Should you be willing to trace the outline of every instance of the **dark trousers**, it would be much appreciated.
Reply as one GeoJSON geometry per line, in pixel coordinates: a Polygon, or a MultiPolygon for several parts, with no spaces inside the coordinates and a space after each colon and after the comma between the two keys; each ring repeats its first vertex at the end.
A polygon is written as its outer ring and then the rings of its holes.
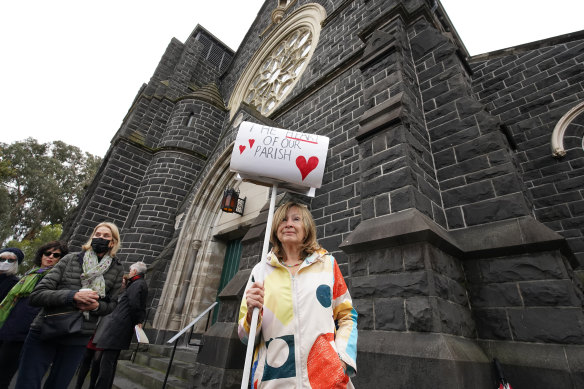
{"type": "Polygon", "coordinates": [[[84,382],[89,371],[91,370],[90,376],[90,380],[89,384],[88,389],[94,389],[96,384],[100,369],[100,362],[102,354],[102,350],[97,350],[86,348],[83,358],[79,366],[77,380],[76,384],[75,389],[82,389],[84,382]]]}
{"type": "Polygon", "coordinates": [[[24,342],[20,341],[16,342],[4,341],[0,341],[0,389],[7,389],[14,375],[18,369],[20,355],[24,342]]]}
{"type": "Polygon", "coordinates": [[[40,339],[36,331],[30,330],[23,347],[15,389],[40,389],[42,380],[52,362],[51,370],[43,388],[46,389],[62,389],[67,388],[76,370],[83,355],[87,341],[82,345],[74,345],[62,344],[57,341],[40,339]]]}
{"type": "Polygon", "coordinates": [[[115,350],[107,349],[102,351],[102,355],[100,364],[99,375],[96,384],[95,389],[109,389],[112,387],[116,369],[117,364],[117,360],[120,354],[121,350],[115,350]]]}

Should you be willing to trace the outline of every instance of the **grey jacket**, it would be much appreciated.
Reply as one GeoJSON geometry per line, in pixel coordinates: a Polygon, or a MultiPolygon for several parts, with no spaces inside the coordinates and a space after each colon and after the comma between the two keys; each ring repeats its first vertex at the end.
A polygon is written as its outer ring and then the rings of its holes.
{"type": "MultiPolygon", "coordinates": [[[[44,315],[48,313],[71,311],[76,309],[73,297],[82,287],[81,280],[83,252],[69,254],[62,258],[36,286],[29,298],[29,303],[34,306],[42,306],[41,310],[31,325],[31,328],[40,328],[44,315]]],[[[104,274],[106,289],[106,297],[99,300],[99,309],[90,312],[89,319],[85,319],[82,328],[82,333],[88,335],[93,334],[96,328],[99,317],[106,315],[113,311],[117,303],[117,298],[121,287],[123,271],[123,266],[115,257],[110,267],[104,274]]]]}

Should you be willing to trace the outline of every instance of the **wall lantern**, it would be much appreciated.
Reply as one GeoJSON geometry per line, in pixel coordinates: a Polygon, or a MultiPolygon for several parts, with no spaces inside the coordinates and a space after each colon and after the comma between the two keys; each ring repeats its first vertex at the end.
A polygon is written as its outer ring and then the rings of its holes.
{"type": "Polygon", "coordinates": [[[243,215],[246,199],[247,198],[239,199],[239,191],[232,188],[226,188],[224,192],[223,197],[221,203],[221,211],[228,213],[235,213],[241,215],[243,215]]]}

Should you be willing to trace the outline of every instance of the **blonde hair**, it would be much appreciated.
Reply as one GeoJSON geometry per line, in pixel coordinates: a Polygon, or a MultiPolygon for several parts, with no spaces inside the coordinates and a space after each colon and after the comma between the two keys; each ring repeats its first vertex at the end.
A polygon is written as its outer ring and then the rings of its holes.
{"type": "Polygon", "coordinates": [[[312,216],[306,205],[291,201],[282,205],[275,211],[270,236],[270,241],[273,246],[273,252],[279,259],[283,259],[283,247],[277,236],[278,227],[284,219],[291,208],[295,207],[299,210],[305,232],[305,237],[301,249],[304,258],[310,255],[321,248],[317,241],[316,234],[316,226],[312,216]]]}
{"type": "Polygon", "coordinates": [[[108,222],[102,222],[97,225],[94,229],[88,240],[81,248],[86,251],[91,249],[91,242],[94,235],[98,228],[102,227],[106,227],[110,230],[112,235],[113,245],[109,250],[109,256],[114,257],[121,245],[120,236],[118,228],[114,223],[108,222]]]}

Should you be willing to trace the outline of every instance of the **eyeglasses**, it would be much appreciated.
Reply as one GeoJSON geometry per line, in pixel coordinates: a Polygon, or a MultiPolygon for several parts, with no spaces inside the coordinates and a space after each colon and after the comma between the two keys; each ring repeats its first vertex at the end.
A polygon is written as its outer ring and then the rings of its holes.
{"type": "Polygon", "coordinates": [[[2,262],[13,263],[17,261],[17,259],[15,258],[4,258],[0,257],[0,262],[2,262]]]}
{"type": "Polygon", "coordinates": [[[58,259],[62,257],[62,254],[58,252],[53,252],[45,251],[47,252],[43,252],[43,255],[47,257],[50,257],[52,255],[54,258],[58,259]]]}

